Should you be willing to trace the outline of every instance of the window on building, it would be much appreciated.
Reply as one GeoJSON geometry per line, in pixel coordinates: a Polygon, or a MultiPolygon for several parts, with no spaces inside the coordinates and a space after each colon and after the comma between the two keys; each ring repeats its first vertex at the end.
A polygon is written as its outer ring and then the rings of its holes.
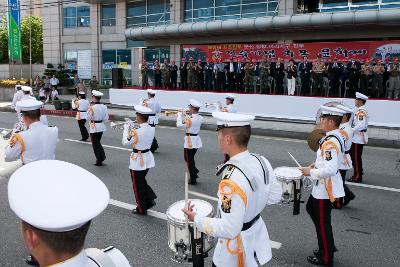
{"type": "Polygon", "coordinates": [[[103,4],[101,7],[101,25],[104,26],[115,26],[116,24],[116,5],[114,4],[103,4]]]}
{"type": "Polygon", "coordinates": [[[132,76],[131,53],[131,49],[114,49],[110,50],[102,50],[102,74],[103,84],[111,85],[112,81],[112,68],[123,68],[123,76],[126,81],[127,85],[132,85],[132,76]]]}
{"type": "Polygon", "coordinates": [[[65,7],[64,10],[64,28],[90,27],[90,6],[81,6],[79,7],[65,7]]]}
{"type": "Polygon", "coordinates": [[[189,22],[234,19],[269,16],[273,16],[278,14],[278,0],[206,0],[202,1],[190,0],[185,0],[184,21],[189,22]]]}
{"type": "Polygon", "coordinates": [[[127,7],[127,27],[137,27],[151,25],[158,25],[170,23],[170,0],[142,0],[136,1],[128,2],[127,7]]]}

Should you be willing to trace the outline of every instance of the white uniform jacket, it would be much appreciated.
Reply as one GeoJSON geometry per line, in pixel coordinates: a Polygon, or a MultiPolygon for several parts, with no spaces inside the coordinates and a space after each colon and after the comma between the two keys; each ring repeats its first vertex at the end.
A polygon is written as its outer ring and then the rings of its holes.
{"type": "Polygon", "coordinates": [[[160,103],[153,98],[150,98],[147,102],[147,107],[151,109],[152,110],[152,114],[149,117],[149,125],[158,125],[159,121],[158,117],[158,113],[162,112],[161,111],[161,107],[160,103]]]}
{"type": "Polygon", "coordinates": [[[196,214],[194,221],[198,230],[203,232],[218,239],[213,258],[214,264],[219,267],[234,267],[238,265],[238,254],[236,253],[239,239],[244,253],[244,266],[249,267],[258,266],[254,256],[256,254],[260,264],[265,264],[272,258],[272,254],[268,232],[265,224],[261,216],[247,231],[242,231],[243,224],[252,220],[263,211],[266,205],[275,204],[281,201],[282,189],[280,183],[277,182],[271,166],[268,161],[264,158],[269,174],[269,182],[267,186],[264,181],[264,173],[261,165],[257,158],[251,155],[247,150],[232,157],[231,160],[236,160],[241,162],[246,165],[256,181],[257,187],[255,191],[252,190],[250,185],[243,173],[236,168],[229,166],[224,170],[222,179],[219,186],[218,197],[218,208],[219,218],[202,217],[196,214]],[[236,193],[232,194],[233,189],[236,193]]]}
{"type": "Polygon", "coordinates": [[[155,133],[155,128],[150,126],[148,123],[142,123],[138,129],[133,129],[129,130],[128,124],[125,124],[123,134],[122,140],[122,144],[126,146],[132,146],[133,150],[130,157],[130,163],[129,168],[132,170],[144,170],[155,167],[155,163],[153,155],[151,151],[143,152],[142,151],[150,149],[155,133]]]}
{"type": "Polygon", "coordinates": [[[341,176],[339,172],[339,167],[343,159],[344,140],[338,129],[326,133],[326,136],[321,143],[317,152],[317,156],[315,164],[315,168],[310,170],[311,177],[315,180],[314,185],[312,192],[312,196],[317,199],[330,199],[328,192],[331,184],[332,192],[331,197],[336,198],[342,197],[345,195],[341,176]],[[331,135],[337,136],[337,139],[331,135]]]}
{"type": "Polygon", "coordinates": [[[237,113],[237,111],[233,104],[228,104],[230,105],[226,105],[223,109],[222,111],[225,112],[233,113],[237,113]]]}
{"type": "Polygon", "coordinates": [[[349,153],[350,147],[351,149],[353,135],[353,131],[351,127],[350,122],[347,122],[340,125],[339,130],[342,135],[344,139],[345,145],[345,153],[343,159],[343,160],[340,165],[339,170],[348,170],[352,168],[352,162],[351,157],[349,153]]]}
{"type": "Polygon", "coordinates": [[[108,121],[109,117],[107,108],[108,107],[103,104],[95,104],[91,106],[90,106],[87,113],[87,120],[89,120],[90,129],[90,133],[104,132],[106,131],[106,127],[105,122],[108,121]]]}
{"type": "Polygon", "coordinates": [[[49,127],[45,125],[41,122],[36,122],[31,124],[28,130],[17,133],[12,136],[9,142],[9,144],[5,149],[5,162],[13,161],[21,159],[24,164],[27,164],[34,161],[43,160],[55,160],[55,155],[56,145],[58,142],[58,127],[49,127]]]}
{"type": "MultiPolygon", "coordinates": [[[[90,258],[88,256],[85,251],[86,250],[82,250],[79,254],[74,257],[60,263],[52,265],[50,266],[65,267],[99,267],[99,266],[96,262],[90,258]]],[[[130,263],[129,262],[125,256],[119,250],[115,248],[112,249],[106,252],[106,254],[111,260],[114,263],[115,267],[131,267],[130,263]]],[[[107,266],[100,266],[101,267],[109,267],[107,266]]]]}
{"type": "Polygon", "coordinates": [[[76,115],[76,119],[79,120],[86,120],[87,118],[87,112],[89,108],[90,104],[89,100],[85,99],[81,99],[76,102],[77,104],[77,108],[78,110],[76,115]]]}
{"type": "Polygon", "coordinates": [[[369,116],[368,115],[367,111],[364,106],[360,106],[362,107],[357,108],[354,118],[354,124],[353,128],[354,134],[352,142],[358,144],[367,144],[368,142],[368,132],[367,134],[369,116]]]}
{"type": "Polygon", "coordinates": [[[18,92],[17,90],[15,94],[14,94],[11,106],[11,108],[16,110],[17,112],[16,107],[16,103],[21,100],[22,100],[22,96],[25,94],[21,91],[23,90],[18,90],[18,92]]]}
{"type": "Polygon", "coordinates": [[[190,118],[184,118],[182,113],[180,111],[177,115],[177,124],[176,124],[178,128],[184,128],[186,129],[184,141],[184,148],[192,149],[193,148],[197,149],[202,147],[202,142],[199,133],[203,119],[201,115],[197,114],[192,114],[190,118]]]}

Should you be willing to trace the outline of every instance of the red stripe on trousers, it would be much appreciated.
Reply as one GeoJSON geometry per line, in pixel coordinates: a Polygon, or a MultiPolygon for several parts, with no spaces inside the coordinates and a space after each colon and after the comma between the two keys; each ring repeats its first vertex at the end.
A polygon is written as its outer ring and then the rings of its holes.
{"type": "Polygon", "coordinates": [[[133,185],[134,194],[137,205],[138,209],[139,207],[139,212],[142,213],[143,213],[143,210],[141,204],[140,199],[138,195],[136,183],[135,179],[135,175],[133,170],[131,170],[131,177],[133,185]]]}
{"type": "Polygon", "coordinates": [[[356,165],[355,163],[356,167],[356,174],[354,178],[357,182],[358,181],[360,177],[359,176],[359,171],[358,156],[358,144],[355,144],[355,157],[356,165]]]}
{"type": "Polygon", "coordinates": [[[319,200],[319,204],[320,211],[319,209],[320,227],[320,231],[322,240],[323,248],[323,259],[322,259],[324,264],[327,264],[329,260],[328,244],[327,244],[325,224],[324,211],[324,200],[319,200]]]}

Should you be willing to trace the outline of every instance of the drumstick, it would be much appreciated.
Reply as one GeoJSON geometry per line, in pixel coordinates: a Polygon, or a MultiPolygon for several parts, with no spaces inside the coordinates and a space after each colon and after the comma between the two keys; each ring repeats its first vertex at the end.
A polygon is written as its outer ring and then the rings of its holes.
{"type": "Polygon", "coordinates": [[[187,207],[188,203],[188,172],[185,172],[185,186],[184,188],[185,192],[184,191],[185,199],[185,207],[187,207]]]}
{"type": "Polygon", "coordinates": [[[299,168],[303,168],[299,163],[289,151],[288,153],[289,155],[293,160],[299,168]]]}

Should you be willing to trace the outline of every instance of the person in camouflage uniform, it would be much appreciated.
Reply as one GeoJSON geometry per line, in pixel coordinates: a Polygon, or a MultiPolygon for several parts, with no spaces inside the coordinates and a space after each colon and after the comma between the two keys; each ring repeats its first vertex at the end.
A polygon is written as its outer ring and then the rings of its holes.
{"type": "Polygon", "coordinates": [[[245,74],[244,76],[245,92],[251,91],[249,90],[253,89],[254,71],[254,66],[252,62],[248,59],[245,66],[245,74]]]}
{"type": "Polygon", "coordinates": [[[204,79],[203,68],[201,59],[199,59],[196,65],[196,87],[195,85],[196,90],[203,90],[204,88],[204,79]]]}
{"type": "Polygon", "coordinates": [[[148,82],[148,68],[146,60],[143,60],[143,62],[141,66],[142,83],[142,88],[143,88],[147,89],[149,85],[148,82]]]}
{"type": "Polygon", "coordinates": [[[260,65],[260,90],[262,94],[263,94],[267,93],[268,87],[268,80],[269,70],[270,66],[266,56],[265,57],[264,55],[263,60],[260,65]]]}
{"type": "Polygon", "coordinates": [[[187,65],[186,69],[187,69],[188,87],[189,90],[193,90],[195,88],[196,76],[196,67],[194,63],[193,64],[193,59],[194,58],[190,57],[189,62],[187,65]]]}
{"type": "Polygon", "coordinates": [[[166,89],[170,88],[170,78],[171,76],[170,67],[167,59],[164,59],[164,62],[162,66],[161,67],[161,72],[163,88],[166,89]]]}

